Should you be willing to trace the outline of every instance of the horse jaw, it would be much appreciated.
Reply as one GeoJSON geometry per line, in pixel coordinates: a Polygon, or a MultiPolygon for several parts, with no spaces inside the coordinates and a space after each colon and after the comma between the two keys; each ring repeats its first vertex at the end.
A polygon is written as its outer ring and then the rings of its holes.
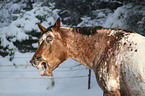
{"type": "Polygon", "coordinates": [[[41,76],[51,76],[51,72],[49,72],[48,65],[46,62],[43,62],[37,66],[37,69],[40,69],[42,66],[42,70],[43,69],[40,73],[41,76]]]}

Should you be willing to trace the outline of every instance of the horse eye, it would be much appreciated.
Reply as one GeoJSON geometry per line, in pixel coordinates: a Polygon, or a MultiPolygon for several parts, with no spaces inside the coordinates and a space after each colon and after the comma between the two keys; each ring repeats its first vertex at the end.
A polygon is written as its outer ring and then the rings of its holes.
{"type": "Polygon", "coordinates": [[[48,43],[52,41],[53,38],[51,36],[47,36],[46,40],[48,43]]]}

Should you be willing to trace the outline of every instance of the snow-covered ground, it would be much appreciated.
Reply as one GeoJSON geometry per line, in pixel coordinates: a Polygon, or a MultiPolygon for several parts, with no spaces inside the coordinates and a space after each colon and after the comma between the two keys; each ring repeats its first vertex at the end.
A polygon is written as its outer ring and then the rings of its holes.
{"type": "MultiPolygon", "coordinates": [[[[69,59],[62,63],[53,73],[53,77],[41,77],[39,73],[42,70],[37,70],[36,68],[32,67],[29,61],[34,53],[34,50],[28,52],[20,51],[21,46],[25,46],[20,43],[18,47],[17,42],[20,42],[32,40],[38,40],[38,36],[30,35],[33,32],[37,34],[39,31],[37,25],[39,22],[46,27],[52,25],[59,16],[58,14],[61,9],[55,9],[55,3],[49,3],[49,6],[44,6],[45,4],[41,2],[37,2],[32,4],[33,8],[29,10],[24,10],[26,4],[22,2],[17,3],[13,3],[8,0],[5,0],[10,2],[5,5],[0,6],[0,16],[1,20],[0,25],[0,86],[0,96],[33,96],[31,95],[40,96],[45,96],[49,95],[54,96],[102,96],[102,91],[99,87],[97,83],[93,72],[92,71],[91,83],[91,87],[92,88],[88,89],[88,79],[89,69],[75,61],[71,59],[69,59]]],[[[130,4],[124,5],[120,7],[113,11],[109,9],[97,9],[92,11],[92,15],[96,17],[94,18],[87,16],[81,17],[82,21],[75,26],[90,26],[101,25],[105,27],[112,28],[120,28],[137,31],[139,33],[144,34],[145,28],[144,29],[145,23],[145,7],[142,5],[135,5],[131,3],[130,4]]],[[[29,45],[30,47],[37,48],[38,46],[36,42],[32,43],[32,45],[29,45]]],[[[62,26],[70,26],[72,25],[67,25],[62,22],[62,26]]],[[[12,0],[16,2],[18,0],[12,0]]],[[[69,19],[67,17],[63,19],[69,19]]],[[[48,0],[43,0],[46,1],[48,0]]]]}
{"type": "Polygon", "coordinates": [[[71,59],[69,59],[60,65],[53,73],[53,77],[41,77],[39,73],[40,71],[30,65],[28,62],[33,54],[34,53],[28,53],[24,54],[18,54],[21,55],[16,58],[15,59],[19,65],[9,65],[11,64],[7,62],[7,60],[1,62],[3,62],[0,66],[0,86],[1,84],[0,91],[0,95],[3,96],[33,96],[31,95],[38,96],[82,96],[80,95],[87,96],[101,96],[102,92],[98,85],[97,84],[94,75],[92,71],[91,84],[91,89],[88,90],[88,74],[89,70],[85,67],[81,65],[77,62],[71,59]]]}

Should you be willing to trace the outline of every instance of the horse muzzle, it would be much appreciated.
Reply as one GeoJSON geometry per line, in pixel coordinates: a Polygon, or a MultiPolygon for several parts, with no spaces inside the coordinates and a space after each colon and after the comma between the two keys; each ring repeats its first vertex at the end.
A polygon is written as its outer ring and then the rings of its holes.
{"type": "Polygon", "coordinates": [[[40,66],[40,63],[39,63],[41,60],[42,59],[41,56],[36,57],[35,55],[30,61],[30,63],[31,63],[33,67],[37,67],[40,66]]]}
{"type": "Polygon", "coordinates": [[[30,60],[30,62],[32,66],[38,68],[36,69],[40,69],[42,66],[42,70],[43,69],[40,73],[41,76],[51,76],[51,72],[49,72],[48,66],[47,62],[43,61],[39,61],[38,59],[34,59],[34,58],[30,60]]]}

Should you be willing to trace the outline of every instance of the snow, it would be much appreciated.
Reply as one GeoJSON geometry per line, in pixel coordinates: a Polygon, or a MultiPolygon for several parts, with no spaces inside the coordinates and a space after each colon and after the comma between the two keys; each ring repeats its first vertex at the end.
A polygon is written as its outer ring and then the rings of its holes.
{"type": "Polygon", "coordinates": [[[0,80],[0,85],[3,87],[0,87],[0,94],[3,96],[28,96],[33,96],[31,95],[40,96],[44,95],[59,96],[73,96],[82,95],[87,96],[91,95],[96,96],[101,96],[102,92],[98,85],[97,85],[94,74],[92,72],[91,84],[91,88],[89,91],[87,87],[88,87],[88,69],[85,67],[81,65],[78,66],[79,63],[71,59],[69,59],[60,65],[53,73],[53,77],[41,77],[39,74],[40,70],[38,70],[29,65],[28,61],[34,53],[29,53],[21,54],[18,52],[15,53],[16,56],[18,56],[14,58],[15,65],[9,67],[4,64],[10,64],[7,60],[4,62],[3,63],[3,67],[1,63],[0,71],[1,75],[0,80]],[[54,86],[53,84],[54,81],[54,86]]]}
{"type": "MultiPolygon", "coordinates": [[[[61,64],[57,69],[53,71],[53,77],[41,77],[39,73],[42,70],[38,70],[32,66],[29,62],[34,53],[26,52],[28,53],[23,53],[19,52],[17,47],[12,43],[16,41],[29,40],[30,36],[26,32],[30,33],[33,29],[34,31],[39,32],[37,25],[37,23],[41,23],[43,26],[47,27],[54,24],[55,20],[59,17],[58,13],[60,10],[54,8],[54,3],[50,3],[49,6],[42,6],[41,2],[37,2],[33,4],[33,9],[28,11],[20,9],[27,6],[23,3],[19,4],[14,4],[11,2],[6,4],[0,12],[0,18],[2,18],[0,24],[0,36],[1,46],[8,47],[7,51],[14,52],[13,59],[10,61],[11,56],[9,55],[5,57],[0,56],[0,95],[5,96],[44,96],[48,95],[53,96],[102,96],[103,93],[96,81],[94,73],[92,71],[91,84],[91,89],[88,90],[88,74],[89,70],[86,67],[71,59],[70,58],[61,64]],[[12,16],[16,16],[18,18],[10,22],[9,21],[2,17],[11,17],[8,11],[12,11],[12,16]],[[9,41],[7,37],[12,37],[9,41]],[[43,18],[42,22],[39,18],[43,18]]],[[[138,20],[134,21],[140,27],[136,29],[142,34],[144,30],[145,20],[145,7],[141,6],[136,6],[129,4],[117,8],[114,12],[109,9],[97,9],[92,11],[92,15],[97,18],[93,18],[86,16],[81,17],[82,20],[83,21],[76,26],[94,26],[101,25],[108,28],[119,28],[128,29],[133,25],[129,25],[127,22],[132,19],[127,19],[132,15],[140,13],[142,17],[138,17],[138,20]]],[[[34,47],[38,47],[37,43],[33,43],[32,46],[34,47]]],[[[71,25],[66,25],[62,23],[61,26],[69,26],[71,25]]],[[[33,39],[37,39],[36,37],[32,37],[33,39]]],[[[70,17],[64,18],[66,19],[70,17]]],[[[109,1],[105,0],[103,1],[109,1]]]]}
{"type": "Polygon", "coordinates": [[[14,0],[16,1],[12,0],[4,0],[6,1],[1,1],[0,8],[0,27],[7,26],[11,23],[11,21],[15,20],[16,18],[17,20],[17,13],[21,13],[19,12],[23,10],[22,9],[26,7],[26,4],[22,2],[27,2],[25,1],[21,1],[18,3],[13,3],[18,1],[14,0]]]}
{"type": "Polygon", "coordinates": [[[41,3],[36,3],[35,5],[34,3],[34,7],[31,11],[27,11],[24,13],[17,14],[18,18],[17,20],[10,22],[12,23],[8,26],[6,26],[2,28],[0,28],[1,35],[0,36],[1,42],[2,40],[1,45],[5,46],[4,47],[8,46],[9,49],[17,50],[18,49],[14,46],[13,42],[16,42],[16,40],[20,41],[24,40],[28,40],[29,39],[29,35],[28,35],[24,32],[31,32],[33,30],[39,31],[38,28],[37,24],[40,23],[44,24],[44,26],[49,26],[54,23],[54,19],[55,21],[58,17],[57,11],[60,11],[56,9],[52,10],[54,6],[54,4],[51,4],[51,6],[49,8],[44,6],[43,8],[41,5],[41,3]],[[36,17],[39,16],[45,16],[45,18],[48,18],[42,22],[36,17]],[[11,41],[7,40],[6,36],[7,37],[12,37],[11,41]]]}
{"type": "Polygon", "coordinates": [[[102,24],[106,21],[107,17],[110,17],[108,16],[112,15],[112,11],[109,9],[97,9],[99,10],[92,11],[92,15],[96,17],[93,19],[90,18],[92,17],[85,16],[81,18],[82,20],[82,22],[77,25],[78,27],[81,26],[95,26],[104,25],[102,24]]]}
{"type": "Polygon", "coordinates": [[[110,16],[109,14],[108,17],[109,18],[107,18],[105,23],[103,25],[104,27],[111,28],[118,28],[122,29],[131,30],[137,32],[141,34],[145,34],[144,32],[144,28],[143,27],[145,24],[145,18],[144,20],[145,14],[145,7],[141,5],[136,5],[136,6],[133,4],[128,4],[126,5],[125,5],[116,9],[114,13],[110,16]]]}
{"type": "MultiPolygon", "coordinates": [[[[11,60],[13,61],[9,61],[10,56],[2,57],[0,59],[0,86],[1,84],[0,90],[0,94],[3,96],[33,96],[31,95],[40,96],[50,95],[53,96],[73,96],[82,95],[87,96],[92,95],[97,96],[101,96],[102,92],[98,85],[97,84],[96,79],[92,71],[92,75],[91,88],[92,89],[88,90],[88,69],[85,67],[81,65],[82,66],[77,66],[79,63],[71,59],[69,59],[63,63],[53,72],[53,76],[52,78],[42,77],[40,75],[40,71],[42,70],[36,70],[38,69],[32,67],[29,61],[34,53],[20,53],[13,43],[17,40],[20,41],[24,40],[29,39],[29,35],[28,35],[24,32],[28,32],[32,30],[36,30],[38,31],[37,23],[40,23],[45,26],[49,26],[53,24],[54,24],[55,20],[59,17],[57,13],[58,13],[59,9],[53,9],[53,3],[49,8],[44,6],[43,8],[41,5],[41,3],[32,5],[35,7],[32,10],[22,13],[16,15],[18,16],[17,20],[11,22],[9,26],[6,26],[2,28],[0,28],[1,34],[0,32],[1,45],[5,47],[8,46],[9,49],[13,49],[14,53],[14,59],[11,60]],[[41,16],[47,18],[47,19],[42,22],[37,18],[37,16],[41,16]],[[5,38],[10,36],[14,37],[10,41],[5,38]],[[55,82],[55,85],[53,85],[53,82],[55,82]]],[[[37,43],[35,43],[31,46],[38,47],[37,43]]],[[[16,5],[14,9],[19,9],[19,6],[16,5]]]]}

